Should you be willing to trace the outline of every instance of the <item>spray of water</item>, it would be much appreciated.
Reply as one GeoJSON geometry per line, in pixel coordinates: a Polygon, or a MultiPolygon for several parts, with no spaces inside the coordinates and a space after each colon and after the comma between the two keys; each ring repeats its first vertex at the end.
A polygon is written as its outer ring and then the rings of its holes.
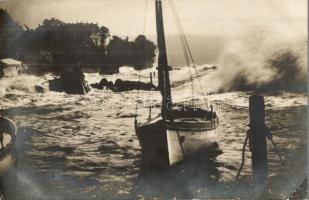
{"type": "Polygon", "coordinates": [[[276,91],[281,90],[295,92],[305,92],[307,83],[307,64],[306,50],[307,38],[305,33],[300,32],[290,32],[288,27],[274,30],[270,27],[261,26],[257,26],[246,32],[236,37],[227,45],[219,60],[220,69],[209,77],[204,77],[203,81],[211,86],[212,92],[225,92],[235,90],[247,90],[270,91],[276,91]]]}
{"type": "Polygon", "coordinates": [[[40,77],[29,75],[18,75],[20,76],[13,77],[9,77],[1,79],[0,80],[0,97],[2,97],[11,92],[14,91],[14,93],[19,92],[25,92],[29,93],[31,92],[35,92],[35,85],[39,85],[45,81],[45,77],[40,77]]]}

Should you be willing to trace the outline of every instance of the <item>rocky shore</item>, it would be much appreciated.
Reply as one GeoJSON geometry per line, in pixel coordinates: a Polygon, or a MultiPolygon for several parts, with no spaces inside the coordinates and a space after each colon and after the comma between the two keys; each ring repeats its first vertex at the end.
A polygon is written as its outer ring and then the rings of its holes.
{"type": "Polygon", "coordinates": [[[104,78],[98,83],[91,84],[91,87],[98,89],[108,89],[114,92],[121,92],[135,90],[144,90],[146,91],[157,90],[157,88],[154,84],[150,83],[146,83],[139,81],[130,81],[119,79],[116,80],[114,84],[112,81],[109,81],[105,78],[104,78]]]}

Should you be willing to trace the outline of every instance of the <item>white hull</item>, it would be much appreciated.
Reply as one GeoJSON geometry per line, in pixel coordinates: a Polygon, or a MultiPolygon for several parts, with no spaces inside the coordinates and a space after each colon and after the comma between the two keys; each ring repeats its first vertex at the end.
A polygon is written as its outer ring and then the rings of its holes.
{"type": "Polygon", "coordinates": [[[162,120],[155,120],[150,122],[136,126],[136,131],[140,144],[142,148],[143,162],[146,166],[170,166],[187,159],[191,159],[205,157],[207,158],[216,156],[220,151],[216,142],[216,122],[194,121],[184,120],[164,123],[162,120]]]}
{"type": "Polygon", "coordinates": [[[210,151],[214,150],[213,148],[216,141],[216,129],[200,131],[174,130],[167,129],[167,141],[168,147],[169,165],[173,165],[179,162],[188,158],[193,158],[198,155],[206,155],[210,151]]]}

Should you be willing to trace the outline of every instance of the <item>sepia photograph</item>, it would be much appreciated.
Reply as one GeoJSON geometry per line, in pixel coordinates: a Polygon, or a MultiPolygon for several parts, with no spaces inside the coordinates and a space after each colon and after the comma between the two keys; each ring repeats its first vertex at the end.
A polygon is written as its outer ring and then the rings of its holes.
{"type": "Polygon", "coordinates": [[[45,0],[0,0],[0,200],[176,200],[180,199],[279,200],[299,200],[308,199],[307,168],[308,163],[307,142],[308,69],[307,48],[308,1],[303,0],[45,0]]]}

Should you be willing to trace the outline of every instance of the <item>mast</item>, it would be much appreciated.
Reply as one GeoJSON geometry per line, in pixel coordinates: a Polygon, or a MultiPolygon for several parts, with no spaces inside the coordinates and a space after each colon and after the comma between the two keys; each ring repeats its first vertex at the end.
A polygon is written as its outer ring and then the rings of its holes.
{"type": "Polygon", "coordinates": [[[165,113],[172,105],[171,90],[170,86],[169,71],[171,67],[168,64],[166,47],[164,30],[163,15],[162,8],[162,4],[161,0],[156,0],[155,2],[156,12],[156,16],[157,36],[157,40],[159,52],[158,65],[158,86],[161,92],[162,98],[162,115],[164,119],[165,117],[165,113]]]}

